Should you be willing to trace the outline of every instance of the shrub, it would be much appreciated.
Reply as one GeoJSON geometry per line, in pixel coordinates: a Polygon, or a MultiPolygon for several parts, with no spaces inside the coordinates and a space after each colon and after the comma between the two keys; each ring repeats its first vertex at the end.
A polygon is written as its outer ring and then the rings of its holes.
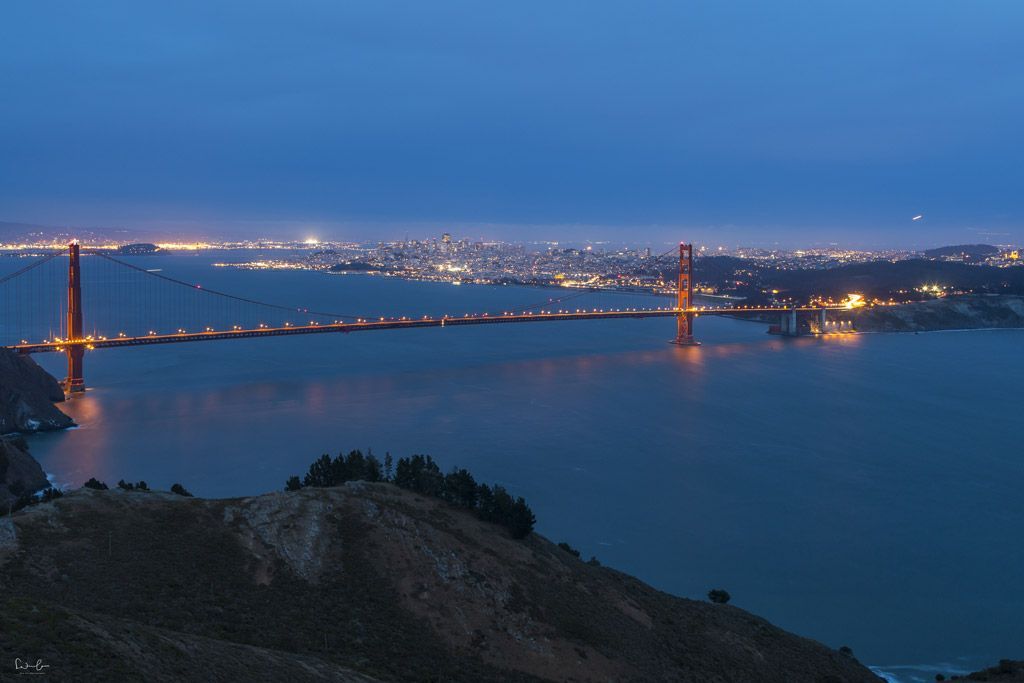
{"type": "Polygon", "coordinates": [[[39,502],[49,502],[63,496],[64,494],[62,490],[51,486],[43,491],[40,495],[39,502]]]}
{"type": "Polygon", "coordinates": [[[845,656],[849,657],[853,657],[853,649],[848,646],[843,645],[838,649],[839,653],[845,656]]]}
{"type": "Polygon", "coordinates": [[[134,485],[121,479],[117,484],[118,488],[123,490],[128,491],[134,490],[134,485]]]}
{"type": "Polygon", "coordinates": [[[598,567],[602,565],[596,556],[592,556],[587,562],[588,565],[598,567]]]}
{"type": "Polygon", "coordinates": [[[300,477],[292,475],[286,482],[285,489],[287,491],[296,491],[300,490],[303,486],[302,481],[298,478],[300,477]]]}
{"type": "Polygon", "coordinates": [[[9,504],[9,512],[13,512],[40,503],[52,501],[65,495],[61,490],[51,486],[44,490],[37,496],[24,492],[19,495],[16,500],[9,504]]]}
{"type": "Polygon", "coordinates": [[[558,547],[572,555],[577,558],[580,558],[580,551],[574,548],[566,542],[558,542],[558,547]]]}
{"type": "Polygon", "coordinates": [[[711,589],[707,595],[709,600],[714,603],[719,604],[725,604],[729,602],[731,598],[730,594],[726,591],[721,589],[711,589]]]}
{"type": "Polygon", "coordinates": [[[171,486],[170,491],[175,494],[188,497],[192,497],[192,494],[187,490],[179,483],[176,483],[171,486]]]}
{"type": "Polygon", "coordinates": [[[135,486],[136,489],[142,491],[149,491],[149,488],[145,481],[139,481],[135,486]]]}
{"type": "Polygon", "coordinates": [[[84,487],[97,490],[108,490],[108,486],[104,483],[99,481],[92,476],[89,480],[84,483],[84,487]]]}

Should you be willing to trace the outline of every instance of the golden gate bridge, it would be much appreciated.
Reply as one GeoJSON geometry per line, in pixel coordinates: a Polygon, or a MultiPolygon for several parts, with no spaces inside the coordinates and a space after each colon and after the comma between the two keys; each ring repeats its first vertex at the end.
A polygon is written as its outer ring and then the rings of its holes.
{"type": "Polygon", "coordinates": [[[0,346],[24,354],[58,352],[67,356],[67,376],[62,384],[68,394],[84,391],[84,358],[86,351],[119,347],[328,333],[480,325],[666,317],[676,318],[676,336],[670,341],[681,346],[698,345],[693,334],[694,318],[707,315],[736,316],[778,314],[780,335],[824,334],[830,326],[825,313],[843,306],[695,306],[693,287],[693,245],[679,244],[677,291],[674,306],[579,306],[585,295],[607,290],[582,289],[538,304],[495,313],[466,313],[461,315],[387,316],[364,316],[328,312],[270,303],[209,289],[122,261],[103,251],[81,249],[77,241],[68,245],[66,269],[59,252],[51,253],[0,279],[0,346]],[[82,268],[83,257],[90,257],[91,268],[82,268]],[[205,321],[198,329],[195,320],[205,321]]]}

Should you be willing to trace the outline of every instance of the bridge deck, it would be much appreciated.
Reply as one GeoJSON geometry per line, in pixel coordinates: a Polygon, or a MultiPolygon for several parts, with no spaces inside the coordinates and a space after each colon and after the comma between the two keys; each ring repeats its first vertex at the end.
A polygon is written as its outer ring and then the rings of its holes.
{"type": "MultiPolygon", "coordinates": [[[[344,333],[377,330],[517,323],[628,318],[673,317],[680,315],[679,309],[649,309],[645,310],[629,310],[577,312],[547,312],[491,315],[487,314],[470,314],[460,317],[447,316],[439,318],[406,318],[323,324],[297,325],[216,331],[190,332],[129,337],[123,336],[110,338],[102,337],[71,341],[65,340],[14,345],[5,347],[23,353],[62,352],[70,346],[85,346],[90,349],[263,337],[340,332],[344,333]]],[[[730,316],[761,313],[814,312],[823,310],[819,307],[780,308],[776,307],[753,307],[749,308],[695,308],[685,311],[696,315],[725,315],[730,316]]],[[[830,307],[829,310],[837,310],[843,307],[830,307]]]]}

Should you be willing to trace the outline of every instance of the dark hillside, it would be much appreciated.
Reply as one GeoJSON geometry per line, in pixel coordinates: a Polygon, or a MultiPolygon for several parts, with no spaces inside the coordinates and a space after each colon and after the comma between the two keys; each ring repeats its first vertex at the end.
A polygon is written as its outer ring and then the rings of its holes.
{"type": "Polygon", "coordinates": [[[208,500],[151,492],[83,489],[0,519],[0,592],[4,597],[1,657],[43,657],[56,681],[63,672],[91,672],[111,659],[109,676],[119,680],[359,680],[354,673],[382,680],[421,681],[877,681],[851,657],[783,631],[739,608],[671,597],[615,570],[588,564],[536,534],[515,541],[507,530],[447,503],[382,483],[350,482],[341,486],[227,500],[208,500]],[[216,670],[199,665],[204,659],[218,659],[216,670]]]}

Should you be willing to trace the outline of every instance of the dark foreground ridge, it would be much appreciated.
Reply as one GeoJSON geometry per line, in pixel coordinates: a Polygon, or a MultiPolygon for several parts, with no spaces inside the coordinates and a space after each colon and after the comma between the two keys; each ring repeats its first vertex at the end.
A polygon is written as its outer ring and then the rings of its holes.
{"type": "Polygon", "coordinates": [[[789,633],[734,606],[672,597],[612,569],[591,565],[535,533],[516,541],[507,528],[479,519],[471,510],[388,483],[352,482],[221,501],[141,490],[83,488],[0,519],[0,662],[43,660],[50,680],[538,681],[878,681],[851,656],[789,633]]]}

